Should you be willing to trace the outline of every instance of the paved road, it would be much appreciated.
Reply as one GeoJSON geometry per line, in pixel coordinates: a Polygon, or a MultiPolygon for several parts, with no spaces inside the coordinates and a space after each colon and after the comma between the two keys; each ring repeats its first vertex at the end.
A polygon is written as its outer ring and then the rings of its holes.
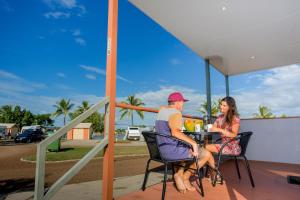
{"type": "MultiPolygon", "coordinates": [[[[36,144],[23,144],[21,145],[12,145],[0,146],[0,200],[1,200],[1,195],[13,192],[19,191],[23,191],[32,190],[34,185],[35,165],[34,163],[23,162],[19,159],[26,155],[30,155],[35,154],[36,150],[36,144]]],[[[144,173],[146,161],[147,161],[148,157],[143,157],[117,158],[115,162],[115,177],[129,176],[136,175],[144,173]]],[[[98,180],[102,179],[102,159],[94,159],[73,178],[69,183],[75,183],[98,180]]],[[[76,163],[74,162],[67,162],[63,163],[46,163],[46,185],[50,185],[54,182],[64,173],[72,166],[76,163]]]]}

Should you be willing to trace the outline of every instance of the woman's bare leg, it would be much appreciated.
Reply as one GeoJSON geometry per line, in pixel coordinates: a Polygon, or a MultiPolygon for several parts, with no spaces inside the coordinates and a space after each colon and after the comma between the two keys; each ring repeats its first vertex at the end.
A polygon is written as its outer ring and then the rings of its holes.
{"type": "Polygon", "coordinates": [[[205,145],[207,146],[205,147],[208,152],[209,150],[209,155],[210,153],[208,160],[209,166],[214,169],[215,167],[215,161],[213,156],[212,153],[218,153],[218,151],[215,145],[213,144],[207,144],[209,145],[205,145]]]}

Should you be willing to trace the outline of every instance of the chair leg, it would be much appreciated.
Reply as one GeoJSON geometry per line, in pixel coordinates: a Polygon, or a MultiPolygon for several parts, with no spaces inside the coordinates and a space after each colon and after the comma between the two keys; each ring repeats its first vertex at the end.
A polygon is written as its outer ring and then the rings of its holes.
{"type": "Polygon", "coordinates": [[[163,184],[162,199],[163,200],[165,199],[166,186],[167,178],[167,174],[168,166],[169,165],[165,164],[164,177],[163,184]]]}
{"type": "Polygon", "coordinates": [[[245,160],[246,165],[248,174],[251,182],[252,187],[254,188],[255,186],[251,171],[249,163],[246,157],[247,156],[243,156],[245,160]]]}
{"type": "Polygon", "coordinates": [[[220,164],[221,160],[221,155],[219,155],[218,158],[217,166],[215,170],[216,170],[217,173],[216,174],[214,178],[213,179],[213,184],[212,184],[214,188],[216,185],[216,183],[218,174],[221,175],[221,184],[223,184],[223,177],[219,171],[220,164]]]}
{"type": "Polygon", "coordinates": [[[208,175],[209,167],[206,163],[204,175],[207,179],[209,176],[208,175]]]}
{"type": "Polygon", "coordinates": [[[175,181],[174,177],[175,171],[175,167],[173,163],[171,164],[172,170],[172,177],[173,181],[175,181]]]}
{"type": "Polygon", "coordinates": [[[239,180],[240,179],[241,179],[240,171],[239,168],[238,161],[236,156],[234,156],[236,168],[239,180]]]}
{"type": "Polygon", "coordinates": [[[142,187],[143,192],[146,188],[146,185],[149,174],[149,166],[151,159],[149,159],[147,163],[146,168],[144,179],[142,187]]]}
{"type": "Polygon", "coordinates": [[[201,193],[201,196],[204,197],[204,191],[202,182],[202,178],[198,163],[198,159],[195,160],[196,164],[198,177],[199,181],[199,185],[201,193]]]}

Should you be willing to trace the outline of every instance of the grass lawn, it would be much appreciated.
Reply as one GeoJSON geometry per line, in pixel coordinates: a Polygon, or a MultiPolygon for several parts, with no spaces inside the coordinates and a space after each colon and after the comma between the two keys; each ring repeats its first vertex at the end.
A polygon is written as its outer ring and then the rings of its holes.
{"type": "MultiPolygon", "coordinates": [[[[59,161],[66,160],[79,159],[83,157],[91,148],[89,147],[78,147],[73,148],[64,148],[59,152],[47,152],[46,159],[48,161],[59,161]]],[[[146,146],[115,146],[115,155],[131,155],[148,154],[148,151],[146,146]]],[[[35,161],[36,159],[36,155],[32,155],[24,157],[25,160],[35,161]]],[[[103,155],[103,151],[100,151],[97,155],[96,157],[102,157],[103,155]]]]}

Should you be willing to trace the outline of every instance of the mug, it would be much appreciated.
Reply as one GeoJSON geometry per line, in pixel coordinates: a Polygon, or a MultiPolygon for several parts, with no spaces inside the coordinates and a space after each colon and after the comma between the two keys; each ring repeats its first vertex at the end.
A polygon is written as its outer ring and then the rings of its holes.
{"type": "Polygon", "coordinates": [[[213,124],[207,124],[207,132],[210,132],[210,130],[213,126],[213,124]]]}

